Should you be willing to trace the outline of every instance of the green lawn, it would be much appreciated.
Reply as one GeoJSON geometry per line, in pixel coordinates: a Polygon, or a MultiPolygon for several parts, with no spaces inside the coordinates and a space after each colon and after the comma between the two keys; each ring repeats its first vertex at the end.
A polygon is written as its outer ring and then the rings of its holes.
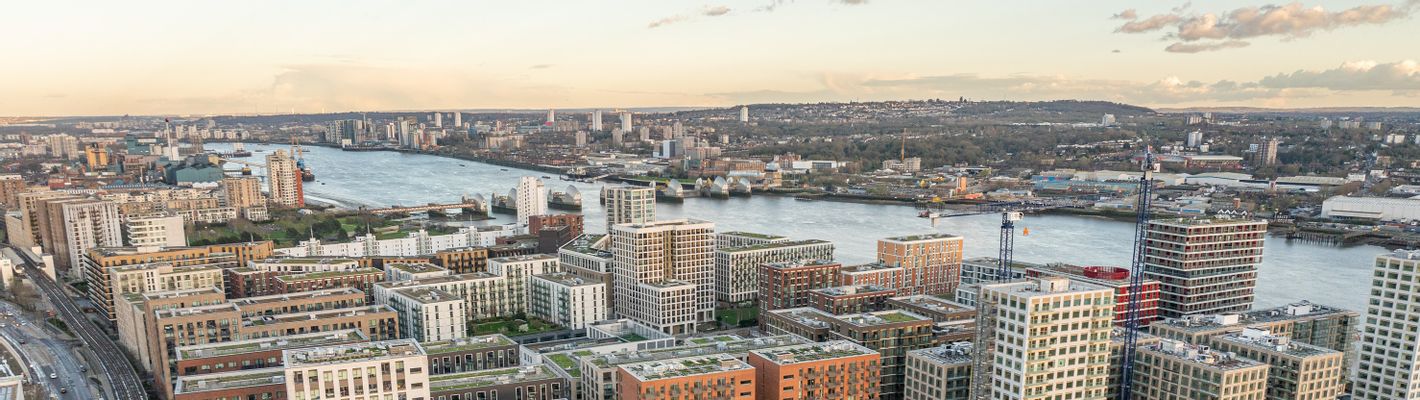
{"type": "Polygon", "coordinates": [[[560,326],[534,318],[529,318],[526,324],[529,328],[525,331],[519,331],[519,326],[525,323],[511,318],[503,318],[499,319],[487,320],[476,322],[471,327],[473,335],[482,335],[500,333],[512,336],[517,336],[559,330],[560,326]]]}

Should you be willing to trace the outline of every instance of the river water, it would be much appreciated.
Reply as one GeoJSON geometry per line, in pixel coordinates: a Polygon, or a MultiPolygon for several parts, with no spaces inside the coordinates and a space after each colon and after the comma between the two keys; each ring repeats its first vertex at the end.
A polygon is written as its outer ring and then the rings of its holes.
{"type": "MultiPolygon", "coordinates": [[[[943,219],[933,228],[926,219],[918,218],[914,207],[902,205],[878,205],[822,201],[805,202],[778,196],[757,196],[725,199],[691,198],[682,203],[658,203],[658,219],[695,218],[716,222],[718,231],[736,230],[780,234],[794,238],[830,240],[836,245],[836,259],[847,264],[873,261],[877,238],[932,232],[956,234],[965,237],[965,257],[997,256],[1000,216],[982,215],[943,219]]],[[[572,184],[582,192],[587,231],[604,231],[605,215],[596,198],[601,185],[563,181],[550,174],[434,156],[386,152],[348,152],[322,147],[305,148],[305,161],[318,178],[304,187],[308,199],[354,207],[362,205],[374,207],[456,202],[462,195],[507,193],[521,176],[552,176],[544,182],[550,190],[561,191],[572,184]]],[[[1271,236],[1265,242],[1264,261],[1260,266],[1255,307],[1272,307],[1302,299],[1364,312],[1373,258],[1387,250],[1374,246],[1335,246],[1291,241],[1271,236]]],[[[1015,259],[1028,262],[1062,262],[1084,265],[1128,265],[1131,255],[1133,224],[1104,218],[1066,215],[1029,215],[1019,224],[1015,245],[1015,259]],[[1022,228],[1029,228],[1029,235],[1020,235],[1022,228]]],[[[264,163],[264,155],[284,146],[246,144],[247,149],[256,152],[250,160],[264,163]]],[[[494,213],[495,219],[483,223],[509,223],[513,217],[494,213]]],[[[208,149],[229,152],[229,144],[207,144],[208,149]]]]}

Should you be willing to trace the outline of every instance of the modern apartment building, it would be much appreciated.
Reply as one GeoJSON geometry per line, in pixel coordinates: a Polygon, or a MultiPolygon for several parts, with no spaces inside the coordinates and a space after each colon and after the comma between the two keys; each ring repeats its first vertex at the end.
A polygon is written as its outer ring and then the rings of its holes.
{"type": "MultiPolygon", "coordinates": [[[[758,269],[761,264],[807,260],[831,260],[833,256],[833,243],[821,240],[804,240],[800,241],[780,241],[731,247],[718,246],[714,254],[715,260],[714,273],[717,302],[734,305],[754,302],[759,295],[758,269]]],[[[744,242],[725,239],[732,236],[722,234],[717,236],[719,243],[733,242],[744,242]]]]}
{"type": "Polygon", "coordinates": [[[516,215],[518,224],[525,226],[529,224],[529,217],[537,215],[547,215],[548,209],[547,190],[541,180],[532,176],[525,176],[520,178],[516,190],[516,215]]]}
{"type": "Polygon", "coordinates": [[[89,250],[102,247],[118,247],[123,246],[121,224],[122,219],[115,204],[111,202],[88,199],[72,199],[48,202],[49,212],[46,222],[53,246],[44,248],[55,255],[56,263],[60,271],[65,271],[70,279],[84,279],[84,272],[79,260],[89,250]]]}
{"type": "Polygon", "coordinates": [[[755,368],[745,362],[725,354],[709,355],[623,365],[618,368],[618,399],[626,400],[686,398],[747,400],[756,398],[755,368]]]}
{"type": "Polygon", "coordinates": [[[466,303],[465,312],[469,320],[479,320],[510,316],[527,311],[518,307],[526,301],[509,298],[509,293],[514,293],[508,280],[504,277],[484,272],[479,273],[444,276],[406,281],[376,283],[373,287],[373,298],[376,304],[388,304],[395,291],[403,289],[420,288],[438,289],[459,297],[466,303]]]}
{"type": "Polygon", "coordinates": [[[423,263],[398,262],[394,263],[387,263],[384,267],[386,281],[392,282],[407,281],[440,277],[445,276],[452,275],[451,271],[430,263],[423,263]]]}
{"type": "Polygon", "coordinates": [[[429,377],[426,354],[418,342],[410,339],[398,339],[327,347],[289,350],[284,353],[284,372],[286,384],[286,400],[330,400],[405,399],[409,400],[430,399],[429,377]]]}
{"type": "Polygon", "coordinates": [[[277,150],[266,156],[266,165],[269,199],[271,203],[279,207],[294,208],[304,207],[304,200],[302,174],[298,167],[297,162],[290,153],[284,150],[277,150]]]}
{"type": "Polygon", "coordinates": [[[118,332],[120,345],[137,359],[142,370],[151,372],[152,362],[149,337],[150,325],[154,322],[152,316],[155,311],[162,310],[221,304],[227,300],[220,289],[212,287],[207,288],[163,292],[127,293],[121,297],[116,309],[115,327],[118,332]]]}
{"type": "Polygon", "coordinates": [[[1404,400],[1420,398],[1420,351],[1416,347],[1415,331],[1420,330],[1420,313],[1415,304],[1420,293],[1420,251],[1397,250],[1377,257],[1374,264],[1369,302],[1359,350],[1359,363],[1352,388],[1352,397],[1359,400],[1404,400]]]}
{"type": "Polygon", "coordinates": [[[245,176],[241,177],[227,177],[222,179],[219,184],[223,192],[223,199],[226,206],[240,210],[255,207],[265,207],[266,203],[265,197],[261,194],[260,182],[259,178],[250,176],[245,176]]]}
{"type": "Polygon", "coordinates": [[[761,328],[772,334],[795,334],[817,342],[835,339],[848,340],[874,350],[882,355],[881,363],[882,367],[880,389],[882,399],[900,399],[904,393],[906,352],[931,347],[934,322],[930,319],[910,312],[895,310],[866,313],[834,315],[812,308],[773,310],[761,315],[761,328]]]}
{"type": "Polygon", "coordinates": [[[468,329],[466,307],[464,299],[437,288],[418,287],[393,290],[386,303],[397,312],[399,317],[399,330],[406,337],[415,339],[421,342],[451,340],[465,337],[468,329]]]}
{"type": "Polygon", "coordinates": [[[145,248],[131,247],[112,247],[92,249],[86,252],[80,261],[87,286],[87,297],[100,308],[111,314],[114,298],[108,270],[112,267],[157,263],[168,263],[175,267],[193,265],[215,265],[225,269],[245,264],[250,260],[269,257],[272,251],[272,242],[263,241],[203,246],[145,248]]]}
{"type": "Polygon", "coordinates": [[[1287,337],[1293,341],[1345,352],[1351,352],[1352,333],[1359,330],[1358,312],[1303,301],[1269,309],[1260,309],[1238,314],[1201,315],[1157,321],[1150,325],[1149,331],[1159,336],[1192,344],[1207,345],[1207,338],[1230,333],[1240,333],[1246,328],[1266,330],[1277,336],[1287,337]]]}
{"type": "Polygon", "coordinates": [[[221,260],[212,263],[184,265],[179,266],[168,262],[111,267],[108,271],[112,297],[105,303],[97,303],[108,315],[110,321],[115,321],[117,317],[114,306],[123,295],[131,293],[163,292],[212,288],[224,290],[222,268],[226,263],[221,260]]]}
{"type": "Polygon", "coordinates": [[[613,255],[614,281],[617,314],[654,327],[666,333],[677,335],[694,333],[696,323],[713,321],[714,299],[713,257],[714,239],[714,223],[688,219],[680,219],[639,224],[618,224],[610,228],[610,248],[613,255]]]}
{"type": "Polygon", "coordinates": [[[755,246],[790,241],[789,237],[777,235],[760,233],[740,231],[730,231],[716,234],[716,244],[717,248],[727,248],[755,246]]]}
{"type": "Polygon", "coordinates": [[[845,340],[833,341],[754,350],[749,352],[747,363],[756,369],[757,400],[801,400],[843,398],[848,399],[874,399],[879,393],[881,355],[873,350],[845,340]]]}
{"type": "Polygon", "coordinates": [[[570,329],[584,329],[588,323],[609,319],[610,315],[608,305],[608,285],[600,280],[594,281],[581,278],[568,272],[534,275],[529,282],[530,290],[528,315],[539,318],[570,329]]]}
{"type": "Polygon", "coordinates": [[[349,271],[313,272],[277,276],[271,283],[271,292],[253,295],[260,295],[284,293],[291,293],[347,287],[351,287],[359,289],[367,294],[372,293],[373,284],[383,281],[384,272],[373,268],[359,268],[349,271]]]}
{"type": "Polygon", "coordinates": [[[554,372],[552,368],[546,365],[531,365],[430,376],[430,400],[519,399],[542,400],[567,399],[568,382],[554,372]]]}
{"type": "MultiPolygon", "coordinates": [[[[1131,296],[1130,291],[1131,283],[1130,270],[1120,267],[1098,266],[1081,266],[1059,263],[1032,266],[1025,269],[1025,276],[1032,277],[1054,276],[1067,278],[1074,281],[1108,287],[1115,291],[1116,295],[1115,323],[1120,326],[1127,326],[1128,318],[1128,305],[1131,296]]],[[[1157,280],[1143,279],[1140,283],[1139,308],[1135,319],[1139,322],[1139,326],[1145,326],[1158,319],[1160,284],[1157,280]]]]}
{"type": "Polygon", "coordinates": [[[831,314],[844,314],[880,311],[884,310],[888,299],[896,296],[896,289],[872,285],[852,285],[850,286],[837,286],[809,291],[809,302],[811,307],[819,309],[831,314]]]}
{"type": "Polygon", "coordinates": [[[958,342],[939,346],[911,351],[907,353],[905,379],[904,400],[969,400],[972,362],[972,344],[968,342],[958,342]]]}
{"type": "Polygon", "coordinates": [[[441,341],[421,342],[429,359],[430,374],[435,375],[510,367],[519,365],[519,344],[506,336],[499,334],[492,334],[441,341]]]}
{"type": "Polygon", "coordinates": [[[1041,400],[1057,398],[1086,399],[1104,399],[1109,368],[1109,343],[1114,318],[1115,292],[1108,288],[1057,277],[1046,277],[1032,280],[985,284],[980,287],[978,307],[997,327],[988,331],[995,344],[991,366],[992,399],[1041,400]]]}
{"type": "Polygon", "coordinates": [[[568,375],[581,383],[573,385],[583,400],[606,400],[617,399],[620,386],[618,370],[619,366],[691,357],[721,354],[748,361],[748,351],[810,343],[803,338],[793,335],[782,335],[752,338],[744,338],[728,335],[688,340],[678,346],[637,351],[612,351],[608,352],[580,351],[545,355],[551,362],[567,369],[568,375]]]}
{"type": "Polygon", "coordinates": [[[1217,351],[1172,340],[1164,340],[1159,343],[1138,347],[1134,369],[1133,398],[1141,400],[1203,399],[1230,400],[1258,400],[1266,398],[1268,366],[1260,362],[1236,357],[1217,351]]]}
{"type": "Polygon", "coordinates": [[[157,247],[186,246],[187,242],[184,227],[184,219],[181,215],[167,214],[156,214],[144,216],[128,216],[123,226],[127,244],[136,247],[157,247]]]}
{"type": "Polygon", "coordinates": [[[558,251],[559,262],[561,269],[585,280],[604,283],[607,287],[607,303],[606,307],[609,315],[614,309],[614,302],[617,297],[614,293],[614,288],[612,262],[612,252],[605,250],[609,244],[609,240],[606,235],[584,235],[563,246],[558,251]]]}
{"type": "Polygon", "coordinates": [[[1160,281],[1160,314],[1168,319],[1183,316],[1247,311],[1252,305],[1258,265],[1262,260],[1267,223],[1261,220],[1214,218],[1152,219],[1147,225],[1144,261],[1144,278],[1160,281]]]}
{"type": "Polygon", "coordinates": [[[809,291],[838,285],[842,264],[821,260],[797,260],[793,261],[760,264],[758,268],[758,294],[761,313],[770,310],[805,307],[809,306],[809,291]]]}
{"type": "Polygon", "coordinates": [[[505,296],[513,302],[513,307],[524,312],[528,311],[529,292],[533,276],[560,272],[560,264],[557,256],[546,254],[534,254],[517,256],[492,258],[488,260],[488,268],[490,273],[504,277],[508,282],[507,286],[509,291],[505,296]]]}
{"type": "Polygon", "coordinates": [[[620,224],[646,224],[656,221],[655,206],[655,190],[650,187],[619,185],[617,186],[605,186],[601,192],[603,207],[607,213],[606,228],[609,232],[612,226],[620,224]]]}
{"type": "Polygon", "coordinates": [[[1343,378],[1346,372],[1343,352],[1292,341],[1288,337],[1276,336],[1265,330],[1246,328],[1240,333],[1211,337],[1210,347],[1221,352],[1235,354],[1239,357],[1257,361],[1269,365],[1266,394],[1267,399],[1335,399],[1343,394],[1345,387],[1343,378]]]}
{"type": "Polygon", "coordinates": [[[880,239],[877,244],[877,258],[882,264],[903,268],[899,280],[898,293],[904,295],[927,294],[952,294],[960,281],[963,238],[955,235],[941,234],[926,234],[922,235],[895,237],[880,239]]]}

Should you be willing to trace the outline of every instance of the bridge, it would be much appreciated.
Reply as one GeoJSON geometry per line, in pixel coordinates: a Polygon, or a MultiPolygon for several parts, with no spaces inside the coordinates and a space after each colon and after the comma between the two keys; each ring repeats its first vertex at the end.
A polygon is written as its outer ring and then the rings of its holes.
{"type": "Polygon", "coordinates": [[[443,211],[455,209],[471,209],[477,212],[486,212],[487,208],[485,202],[465,197],[458,203],[443,204],[431,203],[420,206],[394,206],[385,208],[371,209],[361,208],[362,211],[377,215],[407,213],[414,213],[434,211],[443,211]]]}

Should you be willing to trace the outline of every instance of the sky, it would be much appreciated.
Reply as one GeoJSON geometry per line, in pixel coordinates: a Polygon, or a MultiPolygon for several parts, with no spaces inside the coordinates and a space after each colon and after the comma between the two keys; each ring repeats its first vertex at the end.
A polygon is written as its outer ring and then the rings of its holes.
{"type": "Polygon", "coordinates": [[[1270,2],[1266,0],[1186,1],[701,0],[521,1],[55,1],[20,2],[6,6],[7,21],[0,25],[0,116],[117,115],[176,115],[509,108],[603,108],[673,106],[721,106],[773,102],[859,101],[964,97],[983,100],[1103,99],[1153,107],[1244,106],[1269,107],[1420,106],[1420,0],[1270,2]]]}

